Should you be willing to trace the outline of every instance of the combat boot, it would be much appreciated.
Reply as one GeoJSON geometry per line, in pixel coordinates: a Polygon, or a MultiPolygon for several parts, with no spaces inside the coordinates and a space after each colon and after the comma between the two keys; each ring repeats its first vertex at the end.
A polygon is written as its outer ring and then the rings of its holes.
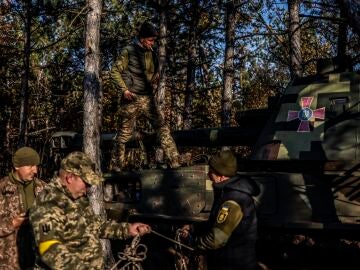
{"type": "Polygon", "coordinates": [[[171,159],[169,164],[170,168],[175,169],[180,167],[181,166],[180,161],[180,160],[179,156],[172,158],[172,161],[171,159]]]}
{"type": "Polygon", "coordinates": [[[182,166],[190,166],[192,162],[192,157],[191,153],[187,152],[188,153],[180,154],[179,160],[180,160],[181,167],[182,166]]]}
{"type": "Polygon", "coordinates": [[[112,172],[121,172],[122,168],[119,163],[117,159],[111,159],[109,167],[109,171],[112,172]]]}
{"type": "Polygon", "coordinates": [[[112,152],[112,156],[110,161],[109,170],[109,171],[114,172],[120,172],[123,168],[125,157],[125,144],[118,144],[112,152]]]}
{"type": "Polygon", "coordinates": [[[172,169],[178,168],[184,166],[190,166],[191,164],[191,153],[186,153],[184,154],[180,154],[172,157],[172,159],[170,161],[170,168],[174,168],[172,169]]]}

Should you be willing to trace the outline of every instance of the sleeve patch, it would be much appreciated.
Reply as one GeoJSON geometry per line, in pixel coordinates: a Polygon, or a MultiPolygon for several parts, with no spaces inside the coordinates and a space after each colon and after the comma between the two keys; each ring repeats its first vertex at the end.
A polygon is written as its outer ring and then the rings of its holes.
{"type": "Polygon", "coordinates": [[[54,237],[55,233],[53,229],[52,223],[51,222],[47,222],[45,223],[39,224],[40,241],[44,241],[55,238],[54,237]]]}
{"type": "Polygon", "coordinates": [[[229,214],[229,207],[224,205],[219,212],[217,218],[217,223],[221,224],[221,223],[225,222],[229,214]]]}

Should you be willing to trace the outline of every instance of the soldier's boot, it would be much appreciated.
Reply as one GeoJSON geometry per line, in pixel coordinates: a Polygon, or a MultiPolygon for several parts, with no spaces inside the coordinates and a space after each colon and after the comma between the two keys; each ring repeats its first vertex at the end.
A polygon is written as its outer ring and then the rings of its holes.
{"type": "Polygon", "coordinates": [[[183,153],[185,154],[181,154],[173,155],[170,159],[170,167],[173,168],[178,168],[184,166],[190,166],[191,164],[191,153],[183,153]]]}
{"type": "Polygon", "coordinates": [[[112,157],[110,161],[109,167],[109,171],[111,172],[115,172],[119,169],[116,168],[120,168],[119,167],[117,163],[117,158],[112,157]]]}
{"type": "Polygon", "coordinates": [[[181,166],[180,161],[180,156],[174,143],[172,146],[173,147],[167,147],[169,148],[162,147],[169,161],[169,164],[170,168],[177,168],[181,166]]]}
{"type": "Polygon", "coordinates": [[[191,153],[187,152],[188,153],[181,154],[180,157],[180,164],[183,166],[190,166],[192,162],[192,157],[191,153]]]}
{"type": "Polygon", "coordinates": [[[118,145],[116,150],[113,151],[112,156],[110,163],[110,171],[116,172],[120,172],[123,168],[125,159],[125,144],[122,144],[122,143],[118,145]]]}
{"type": "Polygon", "coordinates": [[[181,166],[180,161],[180,155],[175,156],[171,157],[169,164],[170,168],[174,168],[172,169],[179,168],[181,166]]]}
{"type": "Polygon", "coordinates": [[[181,166],[180,161],[180,156],[177,149],[175,142],[170,133],[169,127],[165,126],[161,126],[159,130],[159,137],[161,144],[161,148],[164,150],[165,154],[169,161],[169,164],[170,168],[177,168],[181,166]]]}

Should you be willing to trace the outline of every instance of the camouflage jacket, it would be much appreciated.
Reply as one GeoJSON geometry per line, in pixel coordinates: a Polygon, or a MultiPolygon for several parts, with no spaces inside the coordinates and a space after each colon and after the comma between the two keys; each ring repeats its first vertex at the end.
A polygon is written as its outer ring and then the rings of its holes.
{"type": "MultiPolygon", "coordinates": [[[[23,228],[28,227],[24,223],[19,230],[15,230],[12,226],[12,219],[16,216],[27,211],[18,185],[14,179],[13,174],[11,173],[0,180],[0,270],[6,269],[7,270],[20,269],[19,260],[28,256],[32,252],[30,243],[25,243],[28,241],[23,241],[19,235],[26,236],[29,236],[29,231],[20,234],[23,228]],[[25,244],[28,247],[24,247],[25,244]],[[20,250],[21,254],[18,254],[20,250]]],[[[39,179],[34,179],[34,191],[35,197],[44,187],[46,183],[39,179]]]]}
{"type": "Polygon", "coordinates": [[[41,194],[37,197],[34,205],[30,210],[30,221],[34,229],[35,239],[41,260],[41,264],[44,264],[51,269],[55,269],[60,270],[64,269],[75,270],[86,269],[99,270],[104,268],[104,260],[100,238],[124,239],[129,238],[128,227],[128,223],[118,223],[114,221],[110,221],[102,220],[99,216],[95,215],[87,197],[82,197],[78,199],[74,200],[69,192],[61,183],[60,178],[54,178],[48,185],[41,194]]]}

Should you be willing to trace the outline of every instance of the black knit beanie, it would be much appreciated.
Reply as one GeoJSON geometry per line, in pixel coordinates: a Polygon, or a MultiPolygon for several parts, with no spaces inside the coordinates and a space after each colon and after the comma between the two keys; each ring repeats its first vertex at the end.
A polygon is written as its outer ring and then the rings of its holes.
{"type": "Polygon", "coordinates": [[[15,167],[19,167],[33,165],[39,165],[40,163],[40,157],[39,155],[33,148],[29,147],[22,147],[17,150],[13,156],[12,160],[14,168],[15,167]]]}
{"type": "Polygon", "coordinates": [[[141,26],[138,34],[139,38],[143,38],[156,37],[158,36],[158,33],[153,25],[149,22],[145,21],[141,26]]]}
{"type": "Polygon", "coordinates": [[[209,161],[209,166],[214,170],[221,175],[225,176],[230,177],[235,175],[237,171],[237,162],[236,158],[233,153],[229,150],[224,150],[212,156],[209,161]]]}

